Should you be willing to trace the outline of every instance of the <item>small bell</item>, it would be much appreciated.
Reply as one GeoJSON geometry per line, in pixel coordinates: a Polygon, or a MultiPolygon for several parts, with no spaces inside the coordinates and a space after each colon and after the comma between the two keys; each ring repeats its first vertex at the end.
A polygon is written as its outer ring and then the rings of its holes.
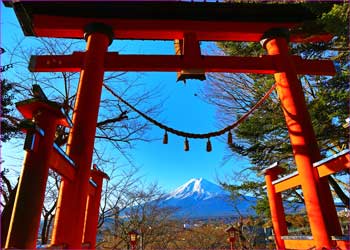
{"type": "Polygon", "coordinates": [[[207,152],[211,152],[212,150],[212,146],[210,140],[210,138],[208,138],[207,145],[206,146],[206,150],[207,152]]]}
{"type": "Polygon", "coordinates": [[[168,134],[166,130],[163,137],[163,144],[168,144],[168,134]]]}
{"type": "Polygon", "coordinates": [[[184,144],[184,151],[189,151],[189,142],[186,136],[184,144]]]}
{"type": "Polygon", "coordinates": [[[230,130],[228,133],[227,143],[230,145],[234,144],[233,143],[232,134],[230,130]]]}

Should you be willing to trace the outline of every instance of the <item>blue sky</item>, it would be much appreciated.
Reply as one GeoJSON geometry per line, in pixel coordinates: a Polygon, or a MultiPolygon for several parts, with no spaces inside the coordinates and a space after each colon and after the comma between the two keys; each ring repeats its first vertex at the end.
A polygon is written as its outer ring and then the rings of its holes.
{"type": "MultiPolygon", "coordinates": [[[[132,156],[134,165],[140,167],[140,175],[144,176],[146,182],[156,182],[166,191],[172,190],[192,178],[202,177],[215,183],[218,176],[224,179],[226,175],[230,175],[233,169],[237,170],[248,164],[244,159],[236,158],[224,163],[222,158],[228,153],[224,135],[220,140],[215,138],[211,140],[213,148],[211,153],[205,152],[206,140],[190,140],[190,152],[183,152],[184,138],[169,134],[169,145],[163,145],[161,140],[164,131],[154,126],[147,132],[149,137],[161,139],[152,142],[140,142],[128,153],[132,156]]],[[[161,98],[165,99],[161,112],[157,118],[169,126],[182,131],[197,133],[204,133],[214,131],[221,128],[215,117],[215,109],[196,95],[204,85],[210,83],[197,81],[187,81],[186,85],[176,82],[176,73],[144,73],[140,79],[141,82],[149,84],[150,88],[157,85],[162,85],[161,98]]],[[[172,42],[139,42],[113,41],[110,51],[116,46],[123,49],[122,53],[173,54],[173,46],[172,42]]],[[[6,8],[1,3],[1,46],[7,48],[14,46],[14,42],[23,36],[18,23],[12,9],[6,8]]],[[[4,167],[15,167],[19,171],[23,152],[19,143],[15,145],[4,144],[2,150],[2,156],[5,161],[4,167]]],[[[30,44],[30,39],[25,38],[24,42],[30,44]]],[[[5,61],[6,52],[3,56],[5,61]]],[[[135,76],[130,73],[130,77],[135,76]]]]}

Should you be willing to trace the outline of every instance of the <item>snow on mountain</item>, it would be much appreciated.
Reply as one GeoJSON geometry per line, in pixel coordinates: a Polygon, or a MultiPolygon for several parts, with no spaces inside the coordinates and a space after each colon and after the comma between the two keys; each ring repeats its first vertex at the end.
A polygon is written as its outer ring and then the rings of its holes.
{"type": "Polygon", "coordinates": [[[170,193],[166,198],[166,200],[175,199],[183,199],[189,197],[195,197],[203,200],[212,198],[213,197],[217,196],[228,195],[229,193],[221,188],[221,187],[217,185],[202,178],[192,178],[187,182],[170,193]]]}
{"type": "Polygon", "coordinates": [[[177,216],[189,218],[199,218],[220,217],[246,215],[251,215],[255,214],[252,206],[256,204],[256,198],[247,196],[243,197],[238,200],[232,201],[229,196],[229,192],[226,191],[220,186],[202,178],[193,178],[164,197],[162,204],[163,206],[174,207],[178,208],[177,216]]]}

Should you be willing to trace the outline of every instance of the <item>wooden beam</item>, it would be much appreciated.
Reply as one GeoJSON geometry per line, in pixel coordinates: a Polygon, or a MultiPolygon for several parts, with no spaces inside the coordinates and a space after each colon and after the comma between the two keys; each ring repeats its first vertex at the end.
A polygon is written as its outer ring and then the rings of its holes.
{"type": "Polygon", "coordinates": [[[330,157],[320,161],[314,164],[314,167],[317,167],[318,171],[320,177],[328,176],[329,175],[343,170],[347,168],[349,169],[350,167],[350,151],[348,148],[347,150],[343,150],[343,151],[330,157]]]}
{"type": "Polygon", "coordinates": [[[29,64],[29,70],[32,72],[80,72],[83,66],[83,61],[85,56],[85,52],[75,52],[70,55],[48,56],[47,55],[41,56],[31,56],[29,64]]]}
{"type": "Polygon", "coordinates": [[[275,187],[276,193],[282,192],[289,189],[297,186],[300,185],[300,181],[299,174],[296,172],[293,173],[277,180],[273,182],[273,183],[275,187]]]}
{"type": "Polygon", "coordinates": [[[55,143],[53,153],[50,160],[50,168],[57,172],[59,174],[63,177],[71,181],[73,181],[75,176],[76,171],[74,162],[68,157],[62,149],[60,149],[55,143]]]}
{"type": "MultiPolygon", "coordinates": [[[[111,19],[102,18],[96,19],[70,17],[70,18],[54,16],[35,15],[33,19],[33,29],[30,33],[38,37],[69,38],[75,38],[82,39],[84,34],[83,28],[90,23],[95,21],[106,24],[111,26],[115,35],[114,39],[143,40],[169,40],[182,39],[184,33],[196,31],[197,38],[202,41],[236,41],[259,42],[264,32],[275,27],[290,29],[298,27],[301,24],[297,22],[274,23],[276,22],[234,22],[230,21],[226,22],[216,21],[176,20],[164,20],[158,21],[150,20],[128,19],[119,19],[115,18],[111,19]]],[[[328,42],[334,37],[330,34],[326,33],[307,35],[302,33],[300,34],[291,34],[290,41],[299,43],[318,42],[328,42]]]]}
{"type": "MultiPolygon", "coordinates": [[[[184,33],[195,31],[199,40],[204,41],[236,41],[259,42],[264,32],[272,28],[276,27],[289,29],[297,27],[301,23],[295,22],[276,23],[274,22],[264,22],[214,21],[180,20],[151,20],[107,18],[91,19],[93,18],[84,18],[64,17],[44,15],[35,15],[32,20],[33,26],[33,31],[36,36],[68,38],[83,38],[83,27],[92,22],[97,21],[111,26],[115,35],[115,39],[157,40],[169,40],[182,39],[184,33]]],[[[296,40],[292,35],[291,39],[298,41],[303,40],[299,35],[296,40]]]]}
{"type": "Polygon", "coordinates": [[[348,240],[333,240],[335,241],[332,241],[336,243],[334,244],[337,248],[334,249],[350,249],[350,241],[348,240]]]}
{"type": "MultiPolygon", "coordinates": [[[[320,177],[324,177],[336,173],[345,169],[350,169],[350,150],[348,149],[342,151],[339,153],[320,161],[313,164],[315,168],[317,168],[320,177]]],[[[300,178],[298,173],[296,172],[291,174],[272,182],[275,186],[276,192],[282,192],[300,185],[300,178]]]]}
{"type": "MultiPolygon", "coordinates": [[[[315,244],[312,238],[312,236],[281,236],[284,241],[286,249],[313,249],[315,248],[315,244]]],[[[350,244],[349,240],[336,240],[333,238],[338,238],[333,236],[332,237],[332,245],[337,249],[349,249],[350,244]]]]}
{"type": "Polygon", "coordinates": [[[321,34],[309,34],[302,31],[303,24],[313,21],[318,17],[304,6],[297,4],[289,4],[241,3],[185,1],[140,1],[136,3],[132,1],[86,1],[82,4],[76,1],[18,1],[4,0],[5,5],[13,7],[25,35],[29,36],[71,38],[83,38],[83,30],[86,25],[95,22],[104,23],[112,27],[116,39],[149,39],[154,40],[158,39],[165,40],[181,39],[184,33],[195,31],[200,40],[225,41],[233,40],[240,41],[259,41],[263,33],[273,27],[292,29],[291,42],[329,41],[332,37],[321,34]]]}
{"type": "MultiPolygon", "coordinates": [[[[273,56],[265,55],[258,57],[217,56],[202,56],[196,60],[189,60],[182,56],[178,55],[121,55],[115,52],[110,52],[106,54],[105,65],[105,71],[139,71],[162,72],[178,72],[184,69],[194,69],[203,70],[207,72],[249,73],[264,74],[273,74],[282,70],[278,64],[279,56],[273,56]]],[[[30,62],[29,69],[33,72],[77,72],[81,70],[83,66],[84,52],[75,52],[71,55],[51,56],[32,56],[30,62]]],[[[325,75],[335,75],[335,68],[332,61],[328,60],[305,60],[298,56],[292,56],[298,74],[325,75]]]]}
{"type": "Polygon", "coordinates": [[[313,240],[307,240],[297,239],[299,240],[293,239],[285,239],[284,241],[286,249],[313,249],[315,248],[315,244],[313,240]]]}

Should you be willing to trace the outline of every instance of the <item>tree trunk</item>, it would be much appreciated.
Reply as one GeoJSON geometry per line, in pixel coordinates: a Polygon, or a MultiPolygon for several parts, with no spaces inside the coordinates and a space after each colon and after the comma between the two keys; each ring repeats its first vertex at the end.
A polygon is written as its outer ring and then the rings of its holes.
{"type": "Polygon", "coordinates": [[[48,240],[50,235],[50,231],[53,220],[55,216],[55,214],[54,214],[50,216],[48,224],[48,230],[46,232],[46,239],[48,240]]]}
{"type": "Polygon", "coordinates": [[[5,246],[7,236],[11,218],[13,208],[17,190],[18,184],[16,184],[16,186],[10,191],[9,200],[6,204],[2,212],[1,217],[1,248],[4,248],[5,246]]]}
{"type": "Polygon", "coordinates": [[[46,238],[47,232],[46,234],[47,230],[48,218],[49,215],[47,213],[44,217],[44,219],[41,232],[41,244],[47,244],[47,236],[46,238]]]}
{"type": "Polygon", "coordinates": [[[344,204],[346,208],[350,209],[350,200],[349,198],[344,192],[336,181],[332,176],[328,176],[328,179],[330,184],[337,195],[343,203],[344,204]]]}

